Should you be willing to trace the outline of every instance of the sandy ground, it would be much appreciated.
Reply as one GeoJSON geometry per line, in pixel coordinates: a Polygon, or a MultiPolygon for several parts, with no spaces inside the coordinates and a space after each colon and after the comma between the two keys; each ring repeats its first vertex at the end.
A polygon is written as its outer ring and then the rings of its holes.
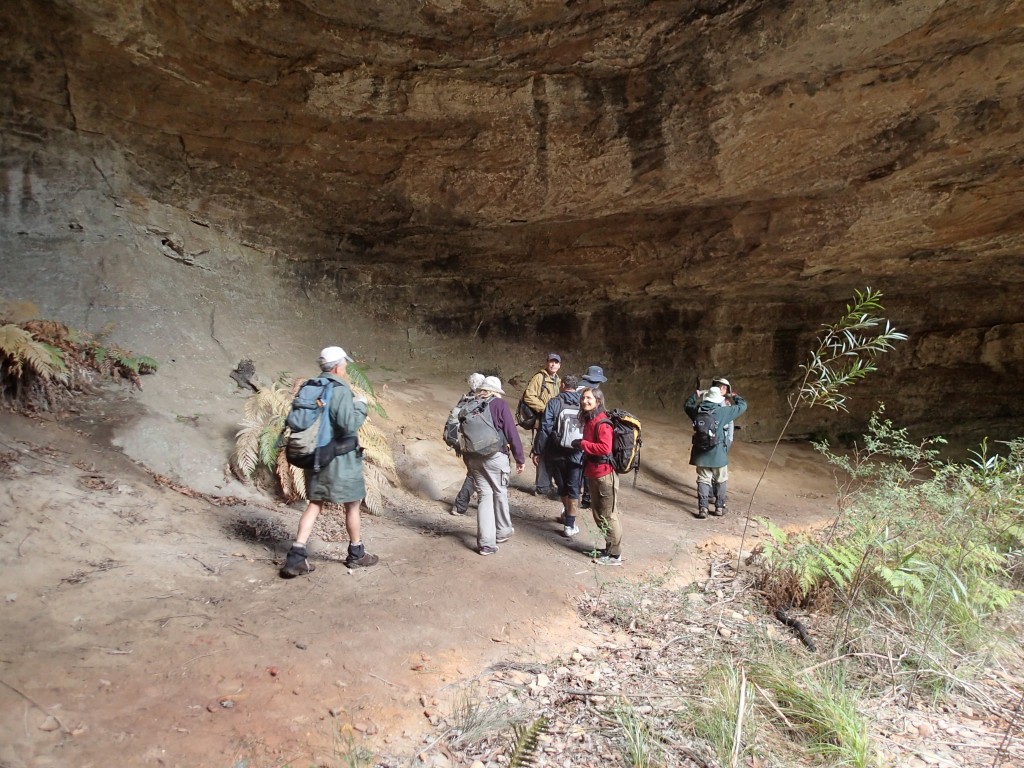
{"type": "MultiPolygon", "coordinates": [[[[164,766],[305,765],[331,755],[339,733],[354,732],[380,754],[413,755],[429,725],[423,701],[447,699],[460,682],[501,660],[549,659],[587,640],[573,598],[607,580],[668,572],[684,582],[705,573],[709,550],[737,547],[752,490],[765,464],[771,446],[737,444],[732,455],[729,517],[700,521],[693,517],[695,486],[682,430],[668,418],[644,414],[643,468],[635,488],[623,477],[624,568],[599,570],[581,553],[598,540],[587,517],[580,538],[567,543],[554,520],[559,504],[533,496],[531,471],[515,479],[511,497],[516,534],[493,558],[475,554],[475,518],[447,514],[465,468],[439,441],[440,427],[458,389],[397,379],[382,394],[397,462],[407,489],[391,492],[385,515],[364,518],[364,541],[382,560],[376,568],[351,573],[341,565],[346,542],[313,537],[316,573],[292,580],[278,579],[277,566],[291,540],[301,505],[285,506],[266,497],[212,501],[162,483],[111,443],[110,420],[134,418],[131,396],[121,391],[103,405],[104,419],[90,419],[97,402],[76,418],[38,420],[0,413],[0,555],[4,579],[0,626],[0,767],[158,765],[164,766]]],[[[827,518],[833,502],[831,474],[807,447],[783,445],[756,494],[752,511],[785,526],[804,526],[827,518]]],[[[757,527],[749,530],[745,549],[757,544],[757,527]]],[[[166,450],[188,452],[187,438],[166,450]]]]}

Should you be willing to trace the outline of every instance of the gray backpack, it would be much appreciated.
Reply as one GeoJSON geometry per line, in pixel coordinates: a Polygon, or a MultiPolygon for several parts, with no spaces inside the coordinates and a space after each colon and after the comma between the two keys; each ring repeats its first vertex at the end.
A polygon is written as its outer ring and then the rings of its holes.
{"type": "Polygon", "coordinates": [[[491,415],[490,403],[493,398],[475,401],[463,408],[459,414],[459,427],[461,450],[464,455],[486,458],[495,454],[502,448],[504,441],[504,436],[497,431],[491,415]]]}

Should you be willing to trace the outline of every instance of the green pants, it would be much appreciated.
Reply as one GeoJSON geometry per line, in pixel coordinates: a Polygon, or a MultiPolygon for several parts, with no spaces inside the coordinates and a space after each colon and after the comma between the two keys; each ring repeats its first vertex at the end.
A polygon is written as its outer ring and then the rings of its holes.
{"type": "Polygon", "coordinates": [[[617,509],[618,475],[613,472],[600,478],[587,478],[590,491],[592,510],[595,523],[605,537],[607,554],[616,557],[621,556],[621,548],[622,532],[617,509]]]}

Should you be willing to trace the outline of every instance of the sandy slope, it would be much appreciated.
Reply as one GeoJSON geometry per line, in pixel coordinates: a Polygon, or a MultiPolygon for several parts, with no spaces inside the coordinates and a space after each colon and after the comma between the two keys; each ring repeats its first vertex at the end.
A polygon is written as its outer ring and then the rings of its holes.
{"type": "MultiPolygon", "coordinates": [[[[0,765],[7,767],[124,765],[229,766],[244,758],[256,765],[298,764],[330,752],[339,729],[347,724],[366,735],[379,753],[412,755],[427,722],[422,701],[449,696],[450,686],[503,658],[550,658],[585,640],[572,598],[607,578],[634,578],[647,571],[670,571],[685,580],[701,574],[707,548],[735,547],[751,492],[770,447],[737,444],[732,462],[731,516],[699,522],[691,516],[695,488],[681,430],[664,417],[645,416],[644,466],[635,489],[623,479],[626,568],[598,572],[581,552],[594,541],[592,522],[572,544],[563,540],[553,520],[558,504],[529,495],[533,477],[519,476],[511,493],[517,535],[492,558],[474,554],[475,522],[447,514],[464,469],[438,438],[441,423],[462,382],[424,383],[377,371],[399,469],[409,490],[392,492],[387,513],[364,523],[364,539],[381,558],[380,567],[352,574],[339,564],[345,541],[313,541],[318,571],[307,579],[280,580],[275,565],[290,542],[298,511],[254,494],[217,503],[167,487],[110,442],[114,424],[167,417],[140,409],[124,391],[92,404],[77,418],[41,421],[0,414],[0,556],[4,577],[0,627],[0,765]]],[[[758,491],[753,510],[785,525],[807,525],[828,515],[832,478],[808,449],[784,445],[758,491]]],[[[207,430],[185,423],[170,443],[155,430],[148,451],[185,456],[218,449],[207,430]]],[[[224,492],[244,493],[227,479],[224,492]]],[[[338,532],[336,520],[323,529],[338,532]]]]}

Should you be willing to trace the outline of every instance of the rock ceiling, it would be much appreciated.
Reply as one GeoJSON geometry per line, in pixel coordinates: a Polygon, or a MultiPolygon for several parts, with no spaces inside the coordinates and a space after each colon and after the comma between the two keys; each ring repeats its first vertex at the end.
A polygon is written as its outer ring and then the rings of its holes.
{"type": "Polygon", "coordinates": [[[778,414],[815,331],[866,285],[884,291],[887,313],[911,338],[884,366],[871,394],[898,403],[901,417],[921,429],[1015,436],[1024,424],[1020,382],[1024,367],[1024,5],[1016,0],[684,0],[656,2],[637,0],[400,0],[352,2],[321,0],[8,0],[1,8],[3,168],[26,168],[46,157],[86,157],[111,186],[172,205],[285,259],[305,280],[330,280],[341,295],[391,318],[454,334],[529,338],[598,356],[629,379],[687,389],[695,372],[728,371],[778,414]],[[965,396],[987,381],[982,397],[965,396]]]}

